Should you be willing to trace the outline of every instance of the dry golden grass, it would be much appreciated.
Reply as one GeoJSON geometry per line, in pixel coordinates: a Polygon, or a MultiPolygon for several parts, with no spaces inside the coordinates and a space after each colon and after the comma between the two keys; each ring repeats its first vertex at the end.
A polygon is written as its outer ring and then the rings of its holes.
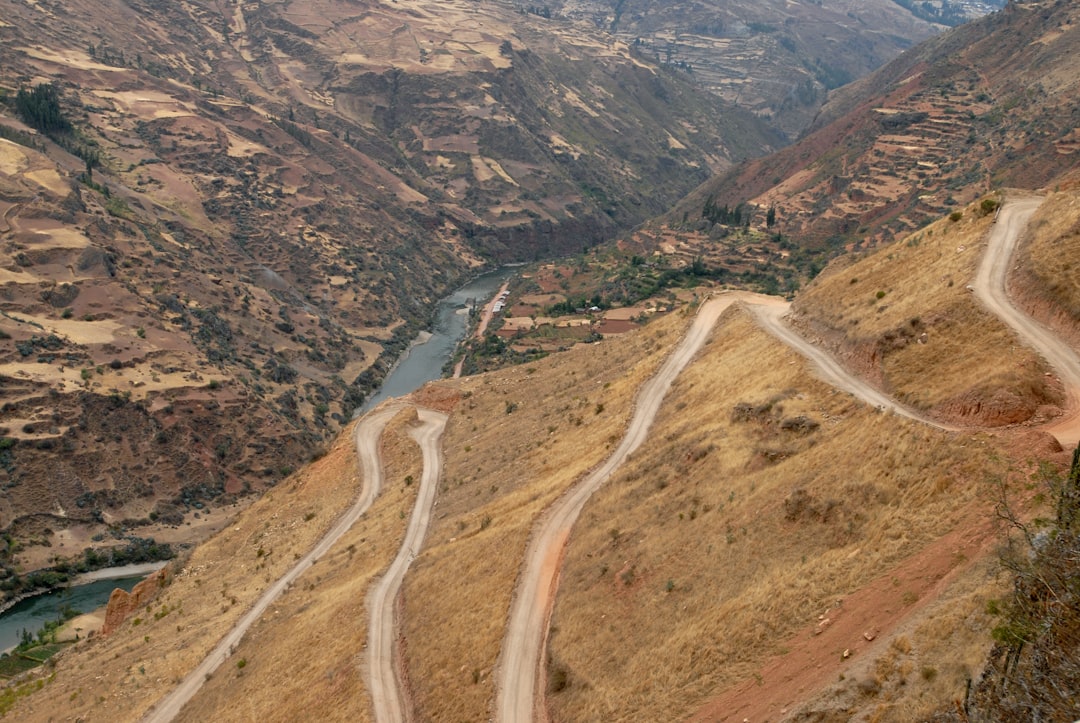
{"type": "MultiPolygon", "coordinates": [[[[756,328],[743,312],[729,313],[702,356],[679,377],[650,437],[626,467],[588,503],[570,541],[552,625],[549,681],[565,683],[565,690],[549,693],[548,704],[556,720],[660,720],[685,716],[725,686],[747,678],[795,632],[811,624],[835,601],[885,573],[951,529],[965,507],[987,493],[987,476],[1000,471],[992,440],[944,433],[872,410],[816,380],[799,357],[756,328]],[[807,434],[782,430],[782,422],[802,415],[821,425],[807,434]],[[750,403],[750,421],[733,421],[733,409],[740,403],[750,403]],[[806,492],[799,506],[796,489],[806,492]]],[[[890,608],[903,606],[905,589],[897,589],[890,608]]]]}
{"type": "Polygon", "coordinates": [[[312,711],[319,711],[320,720],[363,721],[371,718],[371,700],[362,675],[369,614],[365,602],[369,585],[384,571],[398,551],[418,485],[406,482],[407,476],[418,482],[422,472],[419,447],[408,435],[408,428],[416,419],[415,409],[399,414],[385,429],[382,444],[386,485],[369,510],[312,569],[299,579],[246,635],[229,661],[219,669],[184,711],[178,720],[203,721],[219,719],[226,710],[230,720],[271,721],[295,721],[309,718],[312,711]]]}
{"type": "Polygon", "coordinates": [[[824,692],[803,710],[843,712],[843,720],[849,720],[859,713],[869,720],[902,722],[923,719],[963,698],[967,680],[978,675],[984,664],[989,646],[988,633],[996,619],[987,613],[988,602],[1003,597],[1009,584],[996,557],[988,556],[976,564],[924,610],[918,621],[905,627],[885,645],[883,651],[846,671],[844,679],[824,692]]]}
{"type": "Polygon", "coordinates": [[[1021,255],[1020,271],[1015,275],[1013,288],[1027,301],[1037,307],[1032,310],[1075,341],[1080,341],[1080,231],[1080,189],[1073,187],[1068,190],[1053,193],[1044,202],[1032,220],[1031,231],[1021,255]],[[1039,310],[1040,305],[1050,305],[1050,310],[1039,310]]]}
{"type": "Polygon", "coordinates": [[[654,372],[668,349],[678,340],[690,317],[680,314],[658,319],[640,331],[596,345],[582,345],[529,366],[508,369],[454,383],[465,395],[449,421],[444,440],[446,468],[429,539],[405,581],[404,633],[407,640],[407,665],[419,720],[482,720],[489,717],[494,691],[491,673],[498,657],[512,595],[530,531],[541,512],[576,480],[613,451],[629,418],[633,399],[640,385],[654,372]]]}
{"type": "Polygon", "coordinates": [[[993,217],[980,215],[977,203],[962,210],[962,219],[955,221],[945,218],[903,240],[819,278],[798,297],[795,306],[802,322],[847,349],[848,362],[906,404],[950,419],[980,414],[979,424],[1011,423],[1031,416],[1040,404],[1056,400],[1043,375],[1047,370],[1037,355],[1016,342],[1014,332],[981,307],[967,287],[974,276],[993,217]]]}
{"type": "MultiPolygon", "coordinates": [[[[148,609],[138,613],[107,638],[91,638],[58,658],[53,676],[42,690],[21,701],[10,714],[19,721],[53,720],[59,710],[74,719],[114,723],[138,719],[156,700],[169,692],[185,673],[197,665],[266,587],[294,564],[296,557],[310,549],[354,499],[360,482],[350,426],[325,456],[278,485],[241,514],[221,532],[196,549],[179,572],[148,609]]],[[[314,595],[297,590],[284,597],[281,605],[288,606],[301,597],[315,599],[314,595]]],[[[236,674],[235,661],[218,670],[218,675],[236,674]]],[[[392,541],[380,542],[380,554],[392,555],[392,541]]],[[[318,563],[307,577],[324,575],[325,561],[318,563]]],[[[337,551],[331,559],[339,559],[343,553],[337,551]]]]}

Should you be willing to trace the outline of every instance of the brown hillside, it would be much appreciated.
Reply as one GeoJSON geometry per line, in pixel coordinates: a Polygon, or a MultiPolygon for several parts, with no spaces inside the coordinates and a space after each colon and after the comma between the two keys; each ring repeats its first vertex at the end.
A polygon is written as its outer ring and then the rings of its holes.
{"type": "MultiPolygon", "coordinates": [[[[1044,439],[946,433],[874,411],[818,381],[802,359],[759,330],[745,313],[734,309],[723,319],[701,355],[677,381],[648,441],[588,506],[570,542],[552,629],[548,703],[555,719],[659,718],[709,712],[710,701],[774,715],[836,680],[844,708],[888,706],[898,721],[956,697],[984,652],[989,625],[985,602],[1000,593],[1001,583],[981,559],[993,534],[987,523],[998,477],[1025,482],[1028,456],[1049,450],[1044,439]]],[[[452,414],[444,440],[446,467],[430,536],[406,581],[402,608],[405,663],[415,706],[422,719],[479,718],[490,716],[493,677],[507,609],[529,531],[549,501],[609,452],[623,430],[633,395],[681,333],[687,317],[668,314],[635,332],[512,369],[434,385],[422,396],[452,414]]],[[[351,440],[342,439],[321,459],[275,489],[192,555],[152,608],[108,637],[80,644],[58,658],[46,684],[13,711],[20,720],[44,719],[62,699],[87,720],[133,720],[195,664],[263,587],[309,546],[357,491],[351,440]]],[[[337,700],[344,719],[368,716],[357,658],[365,636],[364,587],[394,554],[413,493],[404,476],[416,474],[416,447],[402,438],[408,419],[392,422],[386,440],[389,487],[365,518],[260,621],[193,703],[192,719],[253,707],[256,716],[285,721],[306,706],[337,700]]],[[[979,324],[970,343],[992,343],[979,324]]]]}
{"type": "Polygon", "coordinates": [[[709,90],[768,119],[794,139],[813,121],[829,90],[866,74],[910,47],[940,31],[942,26],[917,18],[893,0],[867,0],[830,3],[791,3],[778,0],[715,0],[693,3],[653,3],[630,0],[589,0],[570,3],[559,0],[542,4],[559,17],[588,22],[605,29],[634,47],[637,53],[683,69],[709,90]]]}
{"type": "MultiPolygon", "coordinates": [[[[964,520],[965,509],[974,504],[985,515],[989,478],[1002,472],[999,444],[990,438],[948,434],[875,412],[814,379],[802,359],[756,328],[741,311],[719,326],[706,352],[679,378],[650,438],[627,467],[589,502],[567,550],[550,645],[548,704],[555,720],[683,718],[722,690],[753,677],[769,656],[827,654],[830,667],[838,667],[845,647],[859,656],[867,644],[862,632],[884,635],[927,593],[930,581],[904,570],[905,561],[929,549],[964,520]],[[855,592],[881,576],[894,581],[868,610],[856,605],[855,592]],[[843,627],[846,637],[824,634],[831,622],[843,627]]],[[[793,683],[766,676],[751,694],[771,701],[770,719],[799,695],[793,683]]],[[[940,690],[964,685],[958,668],[940,690]]],[[[955,556],[943,573],[963,562],[955,556]]],[[[825,682],[835,681],[836,672],[825,672],[825,682]]]]}
{"type": "Polygon", "coordinates": [[[362,8],[319,0],[282,4],[39,2],[4,2],[0,2],[0,374],[11,394],[1,412],[0,525],[21,549],[3,550],[4,567],[20,572],[80,553],[111,525],[116,533],[179,543],[207,534],[193,513],[273,485],[333,437],[429,317],[434,301],[484,265],[581,249],[665,209],[712,172],[774,147],[779,139],[750,115],[696,90],[685,78],[632,56],[626,46],[584,28],[553,26],[500,4],[406,2],[362,8]],[[74,128],[48,138],[19,119],[19,92],[54,82],[58,111],[74,128]]]}
{"type": "Polygon", "coordinates": [[[795,304],[796,324],[838,354],[851,367],[906,404],[944,420],[971,426],[1000,426],[1044,418],[1052,412],[1045,405],[1062,404],[1060,393],[1047,379],[1048,369],[1037,355],[1014,341],[1014,333],[980,306],[968,288],[983,250],[994,215],[984,213],[978,203],[957,210],[959,219],[945,218],[902,240],[847,263],[837,263],[800,294],[795,304]]]}
{"type": "Polygon", "coordinates": [[[733,207],[743,202],[756,209],[753,224],[762,224],[766,208],[777,208],[778,230],[805,248],[834,249],[850,243],[870,245],[905,234],[1001,185],[1037,189],[1076,165],[1074,129],[1080,40],[1080,11],[1072,2],[1047,0],[1041,2],[1013,3],[1003,10],[931,39],[857,83],[836,92],[811,133],[797,143],[769,157],[748,162],[698,189],[668,217],[697,224],[706,201],[733,207]]]}

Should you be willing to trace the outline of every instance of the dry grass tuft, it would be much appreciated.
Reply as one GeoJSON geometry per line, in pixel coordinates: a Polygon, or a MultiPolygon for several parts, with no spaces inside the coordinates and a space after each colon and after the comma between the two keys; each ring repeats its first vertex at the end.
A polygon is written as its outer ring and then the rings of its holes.
{"type": "MultiPolygon", "coordinates": [[[[757,329],[743,313],[735,313],[722,322],[705,352],[677,381],[650,438],[617,477],[590,500],[570,541],[554,616],[550,653],[563,669],[564,689],[547,697],[555,720],[659,720],[688,715],[720,689],[748,678],[796,632],[816,623],[821,612],[935,541],[958,522],[960,511],[987,493],[986,481],[999,467],[991,440],[948,434],[872,410],[816,380],[799,357],[757,329]],[[819,426],[786,422],[799,419],[817,422],[819,426]]],[[[901,613],[911,603],[904,588],[882,603],[882,616],[901,613]]]]}

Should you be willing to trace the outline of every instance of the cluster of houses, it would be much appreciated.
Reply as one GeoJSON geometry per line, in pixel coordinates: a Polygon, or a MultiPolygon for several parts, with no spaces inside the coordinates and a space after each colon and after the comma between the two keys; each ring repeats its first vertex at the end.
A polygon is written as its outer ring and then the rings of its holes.
{"type": "Polygon", "coordinates": [[[505,308],[508,295],[509,295],[509,290],[504,290],[498,296],[492,308],[493,315],[501,312],[505,308]]]}

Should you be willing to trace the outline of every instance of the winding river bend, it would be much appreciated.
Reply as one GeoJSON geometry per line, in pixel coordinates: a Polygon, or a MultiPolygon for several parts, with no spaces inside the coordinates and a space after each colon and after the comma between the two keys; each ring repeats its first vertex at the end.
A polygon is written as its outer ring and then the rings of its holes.
{"type": "Polygon", "coordinates": [[[468,329],[468,304],[472,302],[479,305],[492,296],[504,280],[514,272],[514,268],[504,267],[477,277],[440,301],[437,306],[434,330],[421,334],[382,383],[378,391],[361,405],[360,413],[370,410],[386,399],[405,395],[417,389],[427,382],[441,377],[444,367],[468,329]]]}

